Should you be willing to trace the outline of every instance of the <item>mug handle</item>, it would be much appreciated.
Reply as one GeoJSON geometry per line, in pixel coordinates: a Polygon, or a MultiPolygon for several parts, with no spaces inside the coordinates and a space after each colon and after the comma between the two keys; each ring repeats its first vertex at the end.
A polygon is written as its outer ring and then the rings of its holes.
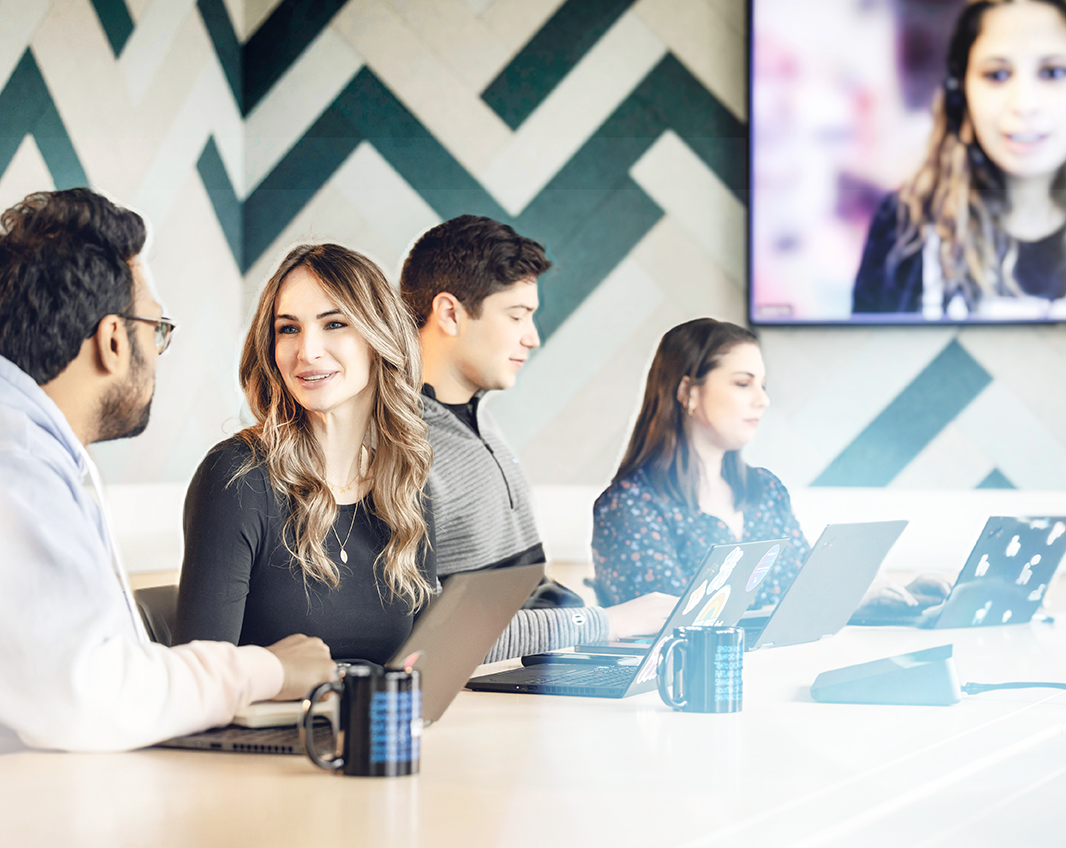
{"type": "Polygon", "coordinates": [[[307,755],[316,766],[327,770],[336,771],[344,766],[344,758],[336,755],[327,760],[322,760],[315,747],[313,727],[314,717],[313,709],[316,704],[326,692],[331,691],[341,696],[343,692],[343,685],[339,680],[322,684],[312,691],[302,703],[302,713],[298,724],[300,743],[307,755]]]}
{"type": "Polygon", "coordinates": [[[666,643],[660,653],[657,664],[657,687],[662,700],[669,706],[675,709],[682,709],[688,704],[687,699],[679,701],[674,698],[669,689],[666,674],[667,662],[673,659],[675,676],[676,689],[680,692],[681,675],[679,671],[679,658],[671,657],[676,651],[680,651],[682,658],[685,654],[686,640],[673,635],[666,643]]]}

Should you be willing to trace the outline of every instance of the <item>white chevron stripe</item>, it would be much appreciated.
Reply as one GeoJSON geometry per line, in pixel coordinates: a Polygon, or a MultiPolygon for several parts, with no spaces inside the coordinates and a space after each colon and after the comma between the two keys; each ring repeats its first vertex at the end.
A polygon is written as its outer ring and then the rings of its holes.
{"type": "Polygon", "coordinates": [[[0,0],[0,90],[2,90],[15,67],[22,57],[36,31],[49,12],[50,0],[0,0]]]}
{"type": "Polygon", "coordinates": [[[510,51],[481,18],[454,0],[386,0],[423,45],[446,64],[462,82],[466,90],[479,91],[488,85],[510,58],[510,51]]]}
{"type": "Polygon", "coordinates": [[[663,43],[633,14],[625,13],[521,126],[510,143],[480,177],[483,184],[510,214],[518,215],[661,59],[666,51],[663,43]]]}
{"type": "Polygon", "coordinates": [[[247,193],[251,193],[307,130],[350,81],[362,65],[361,56],[330,27],[326,27],[260,102],[247,117],[245,126],[246,176],[247,193]]]}
{"type": "Polygon", "coordinates": [[[1066,393],[1056,390],[1054,375],[1066,374],[1066,348],[1061,325],[1037,327],[983,327],[962,329],[959,334],[959,341],[977,362],[1042,422],[1058,442],[1066,442],[1066,393]]]}
{"type": "Polygon", "coordinates": [[[339,187],[336,174],[305,206],[289,223],[244,277],[244,308],[246,313],[254,303],[260,289],[285,253],[298,243],[331,241],[352,247],[372,259],[390,276],[402,256],[402,251],[394,247],[389,237],[384,236],[378,231],[375,217],[367,218],[353,205],[348,196],[352,189],[343,190],[339,187]]]}
{"type": "Polygon", "coordinates": [[[1050,490],[1061,489],[1066,478],[1066,447],[1052,437],[1043,424],[1000,383],[996,381],[990,384],[956,419],[956,423],[967,435],[1017,487],[1050,490]]]}
{"type": "Polygon", "coordinates": [[[416,236],[439,223],[440,218],[415,190],[411,188],[370,143],[361,143],[331,181],[362,215],[393,248],[392,255],[379,257],[379,261],[390,263],[383,268],[393,281],[398,282],[401,263],[416,236]]]}
{"type": "Polygon", "coordinates": [[[195,9],[195,0],[154,0],[145,9],[124,48],[119,62],[125,75],[133,103],[139,103],[168,51],[185,18],[195,9]]]}
{"type": "Polygon", "coordinates": [[[678,221],[693,238],[739,287],[747,280],[746,254],[747,212],[742,204],[678,135],[668,129],[645,153],[631,170],[631,176],[648,193],[651,198],[678,221]]]}
{"type": "Polygon", "coordinates": [[[439,142],[470,172],[479,174],[510,140],[510,130],[474,91],[469,90],[450,66],[420,42],[417,36],[389,6],[376,0],[350,0],[334,19],[333,26],[352,45],[387,86],[430,131],[439,142]]]}
{"type": "Polygon", "coordinates": [[[221,67],[213,54],[200,74],[192,91],[175,115],[169,131],[163,139],[141,183],[137,194],[136,205],[151,218],[159,220],[166,217],[190,170],[194,170],[209,136],[213,136],[230,180],[239,196],[243,195],[243,127],[237,107],[221,67]]]}
{"type": "Polygon", "coordinates": [[[958,423],[950,423],[890,482],[890,487],[906,489],[973,489],[992,472],[995,465],[958,423]]]}
{"type": "Polygon", "coordinates": [[[640,0],[631,8],[664,42],[668,48],[693,74],[710,91],[741,120],[747,120],[747,75],[744,3],[730,0],[640,0]]]}
{"type": "Polygon", "coordinates": [[[26,135],[20,144],[7,169],[0,176],[0,210],[4,210],[20,201],[28,194],[39,191],[51,191],[55,188],[51,175],[32,136],[26,135]]]}
{"type": "Polygon", "coordinates": [[[677,306],[680,314],[690,316],[707,316],[744,325],[746,318],[746,289],[744,285],[729,279],[707,252],[672,215],[668,214],[657,223],[634,248],[629,255],[657,285],[667,298],[677,306]]]}
{"type": "Polygon", "coordinates": [[[509,391],[491,394],[488,401],[514,451],[521,451],[536,435],[608,360],[616,348],[641,325],[645,317],[663,300],[660,291],[634,262],[625,259],[567,319],[552,336],[549,344],[537,352],[523,368],[516,386],[509,391]]]}
{"type": "MultiPolygon", "coordinates": [[[[940,353],[955,333],[950,329],[924,328],[919,334],[908,328],[879,328],[874,331],[818,336],[806,344],[799,341],[799,330],[763,331],[762,340],[772,398],[777,396],[791,427],[809,453],[805,458],[805,467],[816,465],[821,471],[940,353]],[[817,387],[812,389],[811,374],[819,376],[817,387]]],[[[795,481],[804,484],[810,482],[809,478],[795,481]]]]}

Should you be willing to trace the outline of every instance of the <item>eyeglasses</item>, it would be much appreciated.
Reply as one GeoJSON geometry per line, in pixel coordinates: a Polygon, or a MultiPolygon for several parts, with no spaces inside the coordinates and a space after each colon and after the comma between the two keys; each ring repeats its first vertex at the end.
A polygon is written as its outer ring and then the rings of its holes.
{"type": "Polygon", "coordinates": [[[138,321],[154,325],[154,335],[158,354],[163,354],[168,348],[173,332],[177,326],[175,322],[170,319],[164,317],[158,318],[151,318],[124,314],[120,316],[129,320],[138,321]]]}

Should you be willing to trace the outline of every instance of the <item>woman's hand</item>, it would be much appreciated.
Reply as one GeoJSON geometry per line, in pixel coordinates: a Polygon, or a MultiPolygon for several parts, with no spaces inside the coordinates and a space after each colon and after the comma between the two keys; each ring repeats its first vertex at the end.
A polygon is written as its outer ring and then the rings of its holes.
{"type": "Polygon", "coordinates": [[[617,605],[605,608],[610,624],[609,640],[614,641],[624,638],[643,635],[653,635],[660,630],[678,601],[676,596],[658,592],[654,592],[617,605]]]}
{"type": "Polygon", "coordinates": [[[905,586],[891,581],[876,581],[867,592],[858,609],[857,614],[900,612],[907,609],[915,612],[942,603],[951,591],[951,581],[941,575],[933,574],[921,574],[905,586]]]}

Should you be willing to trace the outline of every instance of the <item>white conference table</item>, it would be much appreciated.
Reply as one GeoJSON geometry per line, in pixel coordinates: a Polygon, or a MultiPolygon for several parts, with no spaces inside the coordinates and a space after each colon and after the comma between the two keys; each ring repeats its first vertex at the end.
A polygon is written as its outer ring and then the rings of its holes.
{"type": "Polygon", "coordinates": [[[424,734],[421,775],[404,778],[348,778],[319,771],[304,758],[153,749],[123,754],[11,753],[0,757],[0,843],[5,845],[146,846],[431,846],[435,848],[610,846],[1027,846],[1066,846],[1066,692],[1043,689],[988,692],[949,707],[829,705],[812,702],[807,688],[819,671],[952,642],[960,681],[1066,680],[1066,626],[1065,622],[968,630],[929,631],[848,628],[828,641],[746,654],[744,710],[732,715],[681,714],[667,710],[655,693],[619,700],[461,692],[443,719],[424,734]]]}

